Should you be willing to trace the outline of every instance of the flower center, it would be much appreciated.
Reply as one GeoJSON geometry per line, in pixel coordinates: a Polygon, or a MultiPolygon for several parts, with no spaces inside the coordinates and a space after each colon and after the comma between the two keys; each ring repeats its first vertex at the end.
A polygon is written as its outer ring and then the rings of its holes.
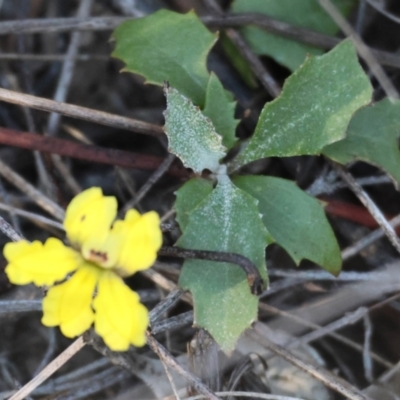
{"type": "Polygon", "coordinates": [[[106,252],[97,251],[92,249],[89,254],[88,261],[90,261],[94,263],[102,265],[108,261],[108,256],[106,252]]]}

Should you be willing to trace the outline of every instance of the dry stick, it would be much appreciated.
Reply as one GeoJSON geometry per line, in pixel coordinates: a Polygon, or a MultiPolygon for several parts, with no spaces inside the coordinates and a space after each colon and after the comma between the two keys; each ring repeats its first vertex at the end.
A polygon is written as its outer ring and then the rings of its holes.
{"type": "Polygon", "coordinates": [[[291,270],[293,271],[278,270],[272,269],[268,271],[270,277],[281,277],[294,279],[301,280],[316,280],[333,281],[338,282],[342,281],[346,282],[351,281],[379,281],[383,275],[381,271],[361,272],[350,271],[348,272],[341,272],[339,276],[336,277],[326,271],[322,270],[309,270],[299,271],[291,270]]]}
{"type": "Polygon", "coordinates": [[[269,94],[274,98],[278,97],[281,92],[281,88],[264,65],[256,54],[252,50],[242,37],[236,30],[232,29],[226,30],[226,34],[236,46],[239,51],[246,60],[253,71],[269,94]]]}
{"type": "Polygon", "coordinates": [[[4,101],[10,103],[50,112],[57,112],[67,116],[105,125],[128,130],[157,137],[164,136],[163,128],[160,126],[109,113],[95,110],[66,103],[62,103],[39,97],[20,93],[0,88],[0,101],[4,101]]]}
{"type": "Polygon", "coordinates": [[[17,232],[15,230],[4,218],[0,217],[0,230],[8,237],[13,241],[16,242],[24,239],[23,236],[22,236],[17,232]]]}
{"type": "Polygon", "coordinates": [[[206,396],[206,399],[217,400],[221,399],[213,393],[199,378],[192,374],[188,371],[168,352],[166,348],[159,343],[150,333],[146,332],[147,342],[149,346],[159,357],[162,362],[167,366],[178,372],[187,382],[191,384],[195,390],[202,394],[206,396]]]}
{"type": "Polygon", "coordinates": [[[330,333],[357,322],[361,319],[368,315],[369,311],[366,307],[360,307],[355,311],[347,314],[335,321],[331,323],[313,331],[303,336],[288,343],[287,348],[293,348],[302,346],[311,342],[317,340],[330,333]]]}
{"type": "MultiPolygon", "coordinates": [[[[65,102],[68,94],[74,71],[76,63],[76,57],[78,53],[81,40],[81,32],[73,32],[71,35],[70,42],[67,51],[67,58],[63,63],[53,100],[60,102],[65,102]]],[[[81,187],[59,155],[52,154],[51,157],[54,164],[67,185],[75,196],[82,191],[81,187]]],[[[48,119],[45,134],[49,136],[55,136],[59,128],[61,118],[61,114],[57,113],[51,113],[48,119]]],[[[77,14],[77,18],[84,18],[89,16],[93,1],[91,0],[81,0],[79,6],[77,14]]]]}
{"type": "MultiPolygon", "coordinates": [[[[265,15],[257,14],[237,14],[223,17],[203,17],[203,22],[210,26],[222,28],[231,27],[239,27],[250,24],[255,25],[264,30],[297,41],[325,49],[331,49],[341,42],[343,39],[325,35],[315,31],[311,31],[305,28],[293,26],[287,23],[275,19],[265,15]]],[[[375,49],[369,48],[369,51],[373,53],[375,57],[380,64],[398,68],[400,67],[400,56],[396,54],[375,49]]]]}
{"type": "Polygon", "coordinates": [[[87,18],[83,19],[74,17],[75,18],[60,18],[38,19],[15,20],[9,21],[2,21],[0,24],[0,35],[14,34],[18,34],[22,33],[26,34],[39,33],[48,33],[74,31],[82,31],[111,30],[117,27],[121,23],[133,17],[107,17],[87,18]]]}
{"type": "Polygon", "coordinates": [[[364,349],[363,353],[364,375],[368,382],[372,383],[373,379],[373,366],[371,358],[371,343],[372,329],[372,325],[370,317],[368,313],[364,317],[364,349]]]}
{"type": "Polygon", "coordinates": [[[144,185],[139,190],[134,198],[126,203],[121,211],[121,214],[125,214],[129,209],[135,207],[136,204],[139,203],[148,192],[168,170],[171,165],[175,159],[175,154],[168,154],[168,155],[163,162],[158,168],[150,177],[144,185]]]}
{"type": "Polygon", "coordinates": [[[178,315],[161,321],[152,325],[151,328],[151,333],[154,335],[158,334],[162,332],[172,330],[176,330],[188,325],[192,325],[193,323],[194,315],[193,311],[189,311],[178,315]]]}
{"type": "Polygon", "coordinates": [[[62,224],[58,222],[43,216],[42,215],[26,211],[6,204],[0,203],[0,209],[3,210],[14,213],[16,215],[24,217],[33,221],[36,221],[43,224],[54,227],[58,229],[64,230],[64,228],[62,224]]]}
{"type": "Polygon", "coordinates": [[[48,378],[60,368],[73,356],[85,346],[85,341],[84,343],[83,337],[79,337],[65,350],[50,363],[36,376],[29,382],[20,389],[12,396],[7,400],[23,400],[28,395],[43,382],[48,378]]]}
{"type": "Polygon", "coordinates": [[[389,98],[395,99],[399,99],[399,93],[388,77],[383,69],[379,64],[375,57],[368,47],[364,43],[362,39],[339,11],[335,5],[329,0],[318,0],[320,4],[330,16],[333,20],[347,36],[351,38],[356,48],[359,55],[363,58],[374,75],[389,98]]]}
{"type": "Polygon", "coordinates": [[[331,162],[331,163],[343,180],[347,183],[349,187],[362,203],[368,210],[385,233],[388,238],[399,253],[400,251],[400,242],[395,231],[386,219],[380,210],[375,204],[369,196],[363,189],[355,180],[341,165],[331,162]]]}
{"type": "MultiPolygon", "coordinates": [[[[247,14],[239,14],[219,16],[208,16],[200,18],[207,25],[218,28],[239,27],[250,24],[255,25],[269,32],[293,39],[307,44],[326,49],[330,49],[340,43],[341,39],[329,36],[300,27],[293,26],[265,15],[259,14],[245,13],[247,14]]],[[[73,18],[29,19],[20,21],[8,21],[0,22],[0,35],[22,33],[42,33],[57,32],[80,31],[98,31],[111,30],[115,28],[121,23],[133,17],[92,17],[83,19],[73,18]]],[[[57,60],[64,61],[65,55],[46,55],[26,54],[20,55],[9,53],[0,54],[0,59],[27,59],[47,61],[57,60]]],[[[372,49],[370,49],[381,64],[398,68],[400,67],[400,57],[393,53],[372,49]]],[[[95,60],[109,60],[109,56],[95,55],[81,55],[76,58],[79,60],[86,61],[91,59],[95,60]]]]}
{"type": "Polygon", "coordinates": [[[382,4],[383,3],[379,4],[372,0],[365,0],[367,3],[380,13],[389,19],[397,23],[398,24],[400,24],[400,18],[396,16],[382,8],[382,4]]]}
{"type": "Polygon", "coordinates": [[[176,400],[181,400],[181,399],[179,395],[178,390],[175,384],[172,376],[169,370],[168,365],[161,359],[160,359],[167,377],[169,381],[176,400]]]}
{"type": "Polygon", "coordinates": [[[27,312],[38,311],[42,311],[42,300],[0,300],[0,314],[12,313],[27,312]]]}
{"type": "MultiPolygon", "coordinates": [[[[244,397],[255,398],[263,400],[304,400],[297,397],[277,395],[273,394],[267,394],[255,392],[232,391],[225,391],[223,392],[215,392],[216,395],[223,397],[244,397]]],[[[181,400],[197,400],[206,399],[206,397],[202,395],[195,395],[181,400]]]]}
{"type": "MultiPolygon", "coordinates": [[[[370,245],[379,239],[385,236],[385,233],[382,228],[378,228],[358,241],[353,244],[342,251],[342,260],[346,260],[353,256],[357,254],[362,250],[370,245]]],[[[400,224],[400,214],[390,220],[388,222],[391,227],[394,228],[398,227],[400,224]]]]}
{"type": "MultiPolygon", "coordinates": [[[[226,33],[242,55],[247,61],[252,70],[267,91],[273,98],[278,97],[281,91],[281,88],[261,61],[242,37],[239,32],[233,29],[227,29],[226,33]]],[[[224,16],[224,12],[216,0],[203,0],[207,8],[216,15],[222,17],[224,16]]]]}
{"type": "Polygon", "coordinates": [[[63,209],[57,204],[47,197],[33,186],[29,183],[23,178],[0,160],[0,175],[2,176],[12,184],[15,186],[29,197],[38,205],[56,218],[60,220],[64,220],[65,213],[63,209]]]}
{"type": "MultiPolygon", "coordinates": [[[[49,137],[45,137],[41,135],[18,131],[0,127],[0,144],[4,144],[32,150],[38,150],[42,152],[53,153],[89,161],[120,166],[128,168],[134,168],[150,170],[154,170],[162,164],[164,159],[149,155],[144,155],[123,150],[106,148],[78,143],[64,139],[49,137]]],[[[177,166],[172,166],[168,172],[172,175],[180,177],[184,177],[188,176],[187,171],[181,167],[177,166]]]]}
{"type": "MultiPolygon", "coordinates": [[[[46,194],[55,193],[53,180],[46,166],[43,158],[39,151],[33,151],[34,158],[39,181],[42,186],[46,194]]],[[[33,133],[36,131],[36,124],[34,116],[31,109],[27,107],[21,107],[26,121],[26,125],[29,131],[33,133]]],[[[24,63],[20,63],[20,68],[22,76],[26,88],[31,94],[33,89],[30,75],[27,71],[24,63]]],[[[19,37],[20,43],[18,44],[24,45],[25,41],[22,37],[19,37]]],[[[21,92],[18,87],[16,89],[21,92]]],[[[23,46],[21,50],[25,47],[23,46]]]]}
{"type": "Polygon", "coordinates": [[[181,289],[174,289],[160,302],[150,311],[149,315],[150,325],[154,324],[157,320],[177,303],[185,291],[181,289]]]}
{"type": "Polygon", "coordinates": [[[255,330],[246,331],[246,335],[247,335],[275,354],[283,358],[290,363],[296,366],[309,374],[333,390],[343,395],[351,400],[370,400],[370,398],[363,394],[356,388],[343,379],[333,374],[321,367],[318,367],[308,362],[301,359],[284,348],[272,342],[260,333],[258,331],[256,325],[255,330]]]}
{"type": "MultiPolygon", "coordinates": [[[[36,54],[26,53],[22,54],[16,53],[0,53],[0,61],[16,60],[21,61],[39,61],[44,62],[65,61],[67,58],[67,56],[63,54],[36,54]]],[[[109,61],[110,59],[109,55],[93,54],[81,54],[76,56],[76,61],[109,61]]]]}

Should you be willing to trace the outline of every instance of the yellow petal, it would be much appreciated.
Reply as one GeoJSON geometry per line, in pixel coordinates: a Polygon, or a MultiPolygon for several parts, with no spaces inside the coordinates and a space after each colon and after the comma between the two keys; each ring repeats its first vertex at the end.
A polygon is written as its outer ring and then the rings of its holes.
{"type": "Polygon", "coordinates": [[[79,247],[85,247],[89,253],[91,247],[98,247],[104,242],[108,235],[112,223],[116,216],[117,210],[117,202],[115,197],[109,196],[103,196],[101,188],[93,187],[82,192],[73,199],[66,210],[66,216],[64,222],[64,226],[68,237],[72,244],[79,247]]]}
{"type": "Polygon", "coordinates": [[[110,348],[115,351],[124,351],[128,349],[130,344],[138,347],[142,346],[146,343],[145,332],[149,322],[147,309],[141,303],[138,295],[134,292],[123,282],[121,278],[111,271],[107,271],[101,276],[98,287],[98,294],[93,303],[96,312],[95,317],[95,330],[103,339],[110,348]]]}
{"type": "Polygon", "coordinates": [[[47,326],[55,326],[59,325],[61,330],[64,335],[70,338],[81,334],[87,330],[93,322],[94,318],[94,314],[91,305],[95,288],[100,276],[102,272],[98,267],[88,264],[83,264],[71,278],[67,281],[50,289],[43,301],[43,314],[42,323],[47,326]]]}
{"type": "Polygon", "coordinates": [[[154,262],[157,256],[157,252],[161,246],[162,242],[162,233],[160,227],[160,220],[158,214],[153,211],[141,215],[135,210],[130,210],[126,215],[125,220],[121,221],[117,221],[114,225],[111,235],[118,235],[119,238],[118,257],[116,264],[117,269],[123,276],[127,276],[131,275],[137,271],[149,268],[154,262]]]}
{"type": "Polygon", "coordinates": [[[9,263],[6,268],[5,271],[12,283],[21,285],[30,283],[32,282],[38,286],[47,285],[52,285],[53,283],[62,279],[69,273],[75,270],[79,266],[82,261],[81,256],[71,248],[65,246],[59,239],[54,238],[50,238],[43,244],[37,240],[31,243],[26,241],[22,241],[11,243],[7,243],[4,248],[4,255],[9,263]]]}

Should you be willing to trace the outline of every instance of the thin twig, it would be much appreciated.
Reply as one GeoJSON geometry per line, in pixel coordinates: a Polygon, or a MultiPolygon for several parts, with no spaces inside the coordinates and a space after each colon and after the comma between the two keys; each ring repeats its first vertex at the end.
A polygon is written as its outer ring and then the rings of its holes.
{"type": "Polygon", "coordinates": [[[180,395],[179,397],[178,389],[177,389],[172,376],[167,365],[166,364],[162,359],[160,359],[167,377],[169,381],[173,392],[175,396],[176,400],[181,400],[180,395]]]}
{"type": "Polygon", "coordinates": [[[355,311],[347,314],[335,321],[331,323],[313,331],[303,336],[288,343],[287,348],[293,348],[300,347],[311,342],[319,339],[329,334],[349,325],[353,324],[357,322],[368,314],[368,309],[364,307],[360,307],[355,311]]]}
{"type": "MultiPolygon", "coordinates": [[[[225,391],[223,392],[215,392],[215,394],[221,397],[244,397],[255,398],[265,400],[303,400],[303,399],[296,397],[276,395],[274,394],[269,394],[254,392],[231,391],[225,391]]],[[[198,395],[182,399],[183,400],[196,400],[205,399],[206,397],[202,395],[198,395]]]]}
{"type": "Polygon", "coordinates": [[[341,272],[339,276],[336,277],[326,271],[322,270],[310,270],[296,271],[272,269],[268,271],[270,277],[290,278],[300,280],[319,280],[336,281],[334,282],[342,281],[346,282],[353,281],[379,281],[385,274],[379,271],[363,272],[348,271],[350,272],[341,272]]]}
{"type": "MultiPolygon", "coordinates": [[[[307,326],[313,329],[321,329],[321,326],[306,320],[288,312],[284,311],[270,305],[264,303],[260,303],[259,308],[266,311],[283,316],[294,321],[303,326],[307,326]]],[[[340,334],[333,332],[328,332],[327,335],[344,344],[352,348],[361,353],[363,352],[363,347],[357,343],[340,334]]],[[[393,367],[393,364],[384,359],[375,353],[371,352],[372,358],[379,363],[387,368],[393,367]]]]}
{"type": "MultiPolygon", "coordinates": [[[[378,228],[350,246],[343,250],[341,254],[343,260],[346,260],[357,254],[364,249],[379,239],[385,236],[385,233],[382,228],[378,228]]],[[[393,228],[400,226],[400,215],[399,215],[388,221],[389,225],[393,228]]]]}
{"type": "Polygon", "coordinates": [[[0,300],[0,314],[12,313],[25,312],[34,312],[42,310],[42,300],[0,300]]]}
{"type": "Polygon", "coordinates": [[[369,196],[363,189],[347,171],[341,165],[331,162],[331,163],[343,180],[347,183],[349,187],[362,203],[368,210],[385,233],[388,238],[399,253],[400,251],[400,242],[395,231],[386,219],[383,214],[380,210],[375,204],[369,196]]]}
{"type": "MultiPolygon", "coordinates": [[[[14,146],[31,150],[38,150],[42,152],[58,154],[61,155],[93,162],[115,165],[127,168],[154,170],[162,164],[163,159],[159,157],[149,155],[145,155],[124,150],[107,148],[79,143],[64,139],[52,137],[47,137],[26,132],[17,131],[0,127],[0,144],[14,146]]],[[[180,177],[185,177],[189,175],[186,170],[178,165],[172,165],[167,173],[180,177]]]]}
{"type": "Polygon", "coordinates": [[[155,335],[162,332],[172,330],[176,330],[193,323],[193,311],[189,311],[178,315],[161,321],[151,326],[151,334],[155,335]]]}
{"type": "MultiPolygon", "coordinates": [[[[272,75],[242,37],[240,33],[234,29],[227,29],[226,34],[234,44],[242,55],[247,61],[250,67],[261,83],[267,91],[273,98],[278,97],[281,91],[281,88],[272,75]]],[[[224,11],[216,0],[202,0],[210,12],[219,17],[224,17],[224,11]]]]}
{"type": "MultiPolygon", "coordinates": [[[[209,26],[219,28],[240,27],[251,24],[259,27],[269,32],[307,44],[326,49],[330,49],[340,43],[341,39],[322,34],[305,28],[291,25],[282,21],[277,20],[266,15],[248,13],[246,14],[239,14],[219,16],[215,15],[202,17],[202,21],[209,26]]],[[[85,19],[73,18],[63,18],[29,19],[19,21],[4,21],[0,22],[0,35],[23,33],[27,34],[34,33],[45,33],[79,31],[98,31],[111,30],[115,28],[121,23],[133,17],[124,17],[112,16],[110,17],[93,17],[85,19]]],[[[400,56],[389,52],[374,49],[370,49],[381,64],[398,68],[400,67],[400,56]]],[[[47,61],[53,60],[62,61],[65,59],[65,55],[48,55],[22,54],[19,59],[27,59],[47,61]]],[[[109,56],[82,54],[76,58],[81,61],[98,60],[108,60],[109,56]]],[[[0,55],[0,59],[18,59],[17,54],[4,53],[0,55]]]]}
{"type": "Polygon", "coordinates": [[[235,264],[242,268],[246,275],[252,293],[257,295],[262,293],[264,282],[256,266],[245,256],[235,253],[222,252],[186,249],[175,247],[165,247],[160,248],[158,255],[173,257],[207,260],[219,262],[226,262],[235,264]]]}
{"type": "Polygon", "coordinates": [[[53,327],[45,330],[48,334],[47,347],[45,354],[44,354],[42,359],[32,375],[35,376],[40,373],[40,372],[50,361],[56,349],[57,343],[57,335],[56,328],[53,327]]]}
{"type": "Polygon", "coordinates": [[[0,101],[4,101],[10,103],[50,112],[56,112],[67,116],[84,120],[121,129],[129,130],[140,133],[159,137],[165,135],[161,126],[160,126],[113,114],[66,103],[62,103],[39,97],[20,93],[0,88],[0,101]]]}
{"type": "Polygon", "coordinates": [[[396,99],[400,98],[397,90],[386,74],[382,67],[379,64],[374,55],[364,43],[362,39],[344,17],[333,3],[329,0],[318,0],[320,5],[327,12],[337,25],[353,42],[360,56],[364,59],[371,71],[374,75],[389,98],[396,99]]]}
{"type": "Polygon", "coordinates": [[[96,31],[111,30],[115,28],[120,24],[125,21],[133,17],[107,17],[87,18],[83,19],[74,17],[72,18],[57,18],[35,19],[4,21],[0,22],[0,35],[16,34],[49,33],[75,31],[96,31]]]}
{"type": "Polygon", "coordinates": [[[323,368],[310,363],[301,359],[281,346],[274,343],[258,332],[257,325],[254,330],[247,331],[246,334],[266,348],[275,354],[282,357],[288,362],[294,365],[307,373],[333,390],[343,395],[350,400],[370,400],[370,398],[362,393],[356,388],[343,379],[335,375],[323,368]]]}
{"type": "Polygon", "coordinates": [[[281,87],[272,76],[270,72],[255,53],[252,50],[242,37],[236,30],[232,29],[226,30],[226,34],[231,40],[235,45],[244,58],[246,59],[253,72],[257,77],[260,81],[269,94],[274,98],[279,96],[281,92],[281,87]]]}
{"type": "Polygon", "coordinates": [[[149,178],[146,182],[139,190],[134,198],[126,203],[121,211],[121,214],[125,214],[129,209],[134,208],[137,203],[139,203],[148,192],[168,170],[169,168],[176,158],[174,154],[170,153],[160,165],[157,169],[149,178]]]}
{"type": "Polygon", "coordinates": [[[399,24],[400,24],[400,18],[387,11],[382,7],[382,3],[379,4],[377,3],[373,0],[365,0],[367,3],[380,13],[389,19],[399,24]]]}
{"type": "Polygon", "coordinates": [[[367,312],[364,316],[364,344],[363,355],[364,373],[365,377],[369,383],[373,382],[373,366],[371,356],[371,343],[372,329],[372,325],[370,317],[367,312]]]}
{"type": "Polygon", "coordinates": [[[15,242],[18,241],[23,240],[23,237],[17,232],[15,230],[5,219],[0,216],[0,230],[8,237],[13,241],[15,242]]]}
{"type": "Polygon", "coordinates": [[[22,400],[28,395],[37,387],[59,369],[73,356],[83,348],[86,344],[81,336],[79,337],[65,350],[50,363],[36,376],[19,390],[15,394],[8,399],[11,400],[22,400]]]}
{"type": "MultiPolygon", "coordinates": [[[[66,55],[66,59],[64,60],[60,74],[59,80],[58,80],[53,100],[64,103],[67,97],[75,68],[76,62],[76,56],[78,55],[81,38],[81,33],[77,31],[72,32],[66,55]]],[[[48,116],[47,127],[45,133],[50,136],[54,136],[58,130],[61,119],[61,115],[53,112],[48,116]]],[[[80,0],[79,7],[77,13],[77,18],[87,18],[90,14],[90,10],[92,6],[93,0],[80,0]]]]}
{"type": "Polygon", "coordinates": [[[182,296],[185,290],[179,289],[174,289],[160,302],[150,311],[149,315],[150,325],[153,325],[158,319],[175,305],[179,300],[182,296]]]}
{"type": "Polygon", "coordinates": [[[38,205],[59,220],[63,220],[65,215],[64,211],[61,207],[46,196],[29,183],[23,178],[0,160],[0,175],[2,176],[12,184],[15,186],[29,197],[38,205]]]}
{"type": "MultiPolygon", "coordinates": [[[[76,57],[78,53],[81,40],[81,32],[72,32],[69,45],[67,51],[67,56],[63,63],[53,99],[58,102],[65,102],[67,97],[75,68],[76,62],[76,57]]],[[[51,157],[55,166],[67,185],[75,196],[83,190],[59,155],[53,153],[51,157]]],[[[49,114],[45,134],[49,136],[55,136],[58,130],[61,119],[61,114],[53,112],[49,114]]],[[[90,14],[90,10],[92,6],[93,0],[80,0],[79,7],[77,13],[77,18],[87,18],[90,14]]]]}
{"type": "MultiPolygon", "coordinates": [[[[16,60],[21,61],[46,62],[65,61],[68,57],[64,54],[34,54],[26,53],[22,54],[18,53],[0,53],[0,61],[16,60]]],[[[110,61],[109,55],[93,54],[80,54],[76,56],[76,61],[86,62],[89,61],[110,61]]]]}
{"type": "MultiPolygon", "coordinates": [[[[52,177],[47,168],[41,153],[37,151],[33,151],[34,158],[39,181],[42,186],[43,191],[51,198],[55,198],[55,186],[52,177]]],[[[28,94],[33,94],[33,90],[32,75],[26,67],[24,62],[18,64],[22,77],[23,85],[28,94]]],[[[26,121],[26,125],[29,131],[33,133],[37,131],[37,123],[32,110],[28,107],[21,107],[23,113],[26,121]]],[[[24,51],[26,41],[24,35],[19,35],[18,40],[18,48],[20,52],[24,51]]],[[[22,92],[16,83],[13,88],[20,92],[22,92]]]]}
{"type": "Polygon", "coordinates": [[[146,335],[148,344],[153,351],[158,355],[160,359],[163,363],[177,372],[197,391],[202,394],[208,399],[213,400],[217,400],[220,398],[214,394],[199,378],[192,374],[188,371],[169,353],[165,347],[160,344],[151,334],[147,332],[146,335]]]}

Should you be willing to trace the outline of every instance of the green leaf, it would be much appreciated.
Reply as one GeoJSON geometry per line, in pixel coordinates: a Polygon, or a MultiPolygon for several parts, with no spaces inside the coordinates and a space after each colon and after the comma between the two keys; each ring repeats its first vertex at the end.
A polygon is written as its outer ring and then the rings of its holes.
{"type": "Polygon", "coordinates": [[[233,147],[237,140],[235,135],[236,127],[239,121],[234,118],[234,115],[236,103],[233,99],[232,94],[224,89],[216,74],[212,73],[207,88],[205,107],[202,113],[211,119],[215,128],[217,133],[222,136],[222,142],[225,147],[229,149],[233,147]]]}
{"type": "Polygon", "coordinates": [[[189,217],[189,213],[198,205],[212,192],[213,188],[212,182],[208,180],[200,178],[193,178],[186,182],[176,193],[176,200],[174,206],[176,213],[176,219],[183,233],[185,231],[188,221],[189,217]]]}
{"type": "MultiPolygon", "coordinates": [[[[233,252],[241,254],[249,258],[258,268],[262,277],[266,279],[265,247],[268,243],[268,234],[261,220],[255,199],[232,184],[227,176],[224,176],[213,191],[189,215],[189,222],[183,235],[176,244],[181,247],[203,250],[233,252]]],[[[194,301],[195,324],[208,330],[224,351],[229,352],[233,349],[239,336],[257,317],[258,298],[252,295],[245,274],[241,268],[233,264],[196,260],[186,260],[180,278],[180,286],[191,291],[194,301]]]]}
{"type": "Polygon", "coordinates": [[[354,160],[361,160],[377,166],[381,168],[385,171],[400,185],[400,154],[398,146],[398,139],[400,136],[400,101],[392,101],[385,99],[376,104],[359,110],[352,119],[348,128],[346,138],[324,148],[323,153],[330,158],[340,163],[345,164],[354,160]]]}
{"type": "Polygon", "coordinates": [[[282,93],[276,100],[266,104],[260,116],[255,132],[248,145],[233,163],[236,168],[258,159],[274,156],[283,157],[287,156],[319,154],[323,147],[344,138],[348,124],[354,112],[371,101],[372,89],[370,82],[358,62],[356,53],[353,45],[349,40],[345,40],[326,55],[310,58],[294,73],[286,80],[282,93]]]}
{"type": "Polygon", "coordinates": [[[169,151],[178,156],[186,167],[191,168],[197,173],[201,173],[205,169],[215,172],[219,167],[219,160],[226,155],[226,149],[222,144],[222,137],[218,135],[210,119],[203,115],[199,107],[193,105],[191,101],[182,95],[175,89],[170,87],[165,89],[167,101],[167,108],[164,113],[165,119],[165,131],[168,137],[169,143],[169,151]]]}
{"type": "Polygon", "coordinates": [[[184,15],[165,10],[160,10],[149,16],[124,22],[114,31],[113,36],[116,40],[116,47],[112,55],[122,60],[127,66],[122,70],[144,75],[148,83],[162,85],[166,80],[196,104],[202,106],[204,102],[209,75],[206,66],[207,55],[217,39],[217,35],[208,31],[192,11],[184,15]]]}
{"type": "Polygon", "coordinates": [[[302,259],[311,260],[336,276],[341,270],[341,256],[339,247],[332,229],[319,202],[298,188],[295,183],[281,178],[258,176],[243,176],[234,179],[234,184],[251,195],[259,201],[258,207],[262,215],[262,219],[265,225],[278,244],[286,250],[298,265],[302,259]]]}
{"type": "MultiPolygon", "coordinates": [[[[303,0],[299,1],[287,0],[235,0],[232,6],[232,11],[236,13],[255,13],[264,14],[294,26],[303,27],[321,33],[332,36],[336,34],[339,30],[337,26],[327,13],[322,9],[317,0],[303,0]]],[[[296,70],[304,61],[308,54],[317,55],[324,53],[321,49],[270,33],[259,28],[250,26],[241,30],[245,38],[257,54],[271,56],[279,63],[285,66],[292,71],[296,70]]],[[[356,0],[333,0],[333,2],[344,15],[348,15],[351,10],[356,3],[356,0]]]]}

